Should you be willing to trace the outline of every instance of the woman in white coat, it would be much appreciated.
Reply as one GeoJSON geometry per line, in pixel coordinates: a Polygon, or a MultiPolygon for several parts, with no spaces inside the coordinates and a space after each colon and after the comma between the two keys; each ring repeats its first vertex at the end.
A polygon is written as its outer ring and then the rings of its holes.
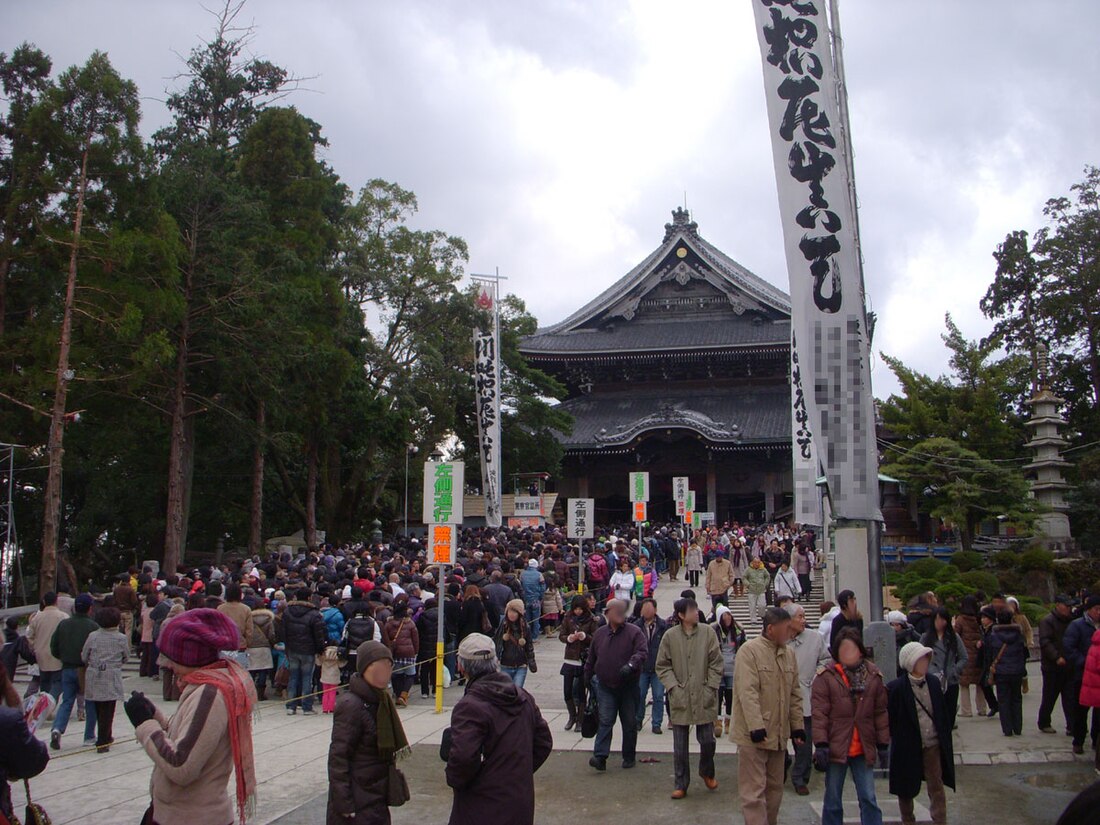
{"type": "Polygon", "coordinates": [[[776,601],[785,596],[797,602],[802,592],[801,584],[798,577],[790,567],[789,562],[784,561],[776,573],[773,584],[776,601]]]}

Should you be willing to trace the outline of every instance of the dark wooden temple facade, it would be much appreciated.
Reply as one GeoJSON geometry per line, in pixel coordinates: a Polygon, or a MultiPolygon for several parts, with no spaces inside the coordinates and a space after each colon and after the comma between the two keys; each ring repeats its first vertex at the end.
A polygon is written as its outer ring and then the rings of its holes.
{"type": "Polygon", "coordinates": [[[792,500],[790,390],[790,306],[788,294],[753,274],[702,238],[686,210],[676,209],[660,246],[625,276],[559,324],[540,329],[522,342],[521,351],[531,363],[561,379],[570,391],[562,406],[576,420],[572,433],[559,436],[567,454],[557,486],[559,497],[594,497],[601,522],[628,518],[627,473],[636,469],[650,472],[649,516],[654,520],[670,520],[676,515],[671,483],[674,476],[689,476],[697,497],[696,511],[714,511],[718,520],[758,521],[789,514],[792,500]]]}

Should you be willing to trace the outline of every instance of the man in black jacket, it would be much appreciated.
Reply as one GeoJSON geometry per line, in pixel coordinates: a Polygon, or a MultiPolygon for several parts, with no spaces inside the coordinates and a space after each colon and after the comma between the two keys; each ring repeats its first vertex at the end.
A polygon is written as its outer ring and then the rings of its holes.
{"type": "Polygon", "coordinates": [[[324,620],[320,612],[310,601],[311,593],[308,587],[300,587],[297,592],[295,600],[289,602],[278,624],[278,638],[284,643],[289,673],[287,715],[295,715],[300,703],[304,715],[315,715],[311,690],[316,655],[324,651],[327,637],[324,620]]]}
{"type": "Polygon", "coordinates": [[[1038,715],[1038,727],[1042,732],[1050,734],[1057,733],[1052,726],[1052,714],[1055,703],[1060,697],[1067,730],[1072,731],[1077,707],[1076,697],[1072,693],[1071,686],[1073,682],[1074,669],[1067,660],[1063,646],[1063,640],[1066,630],[1073,619],[1072,609],[1078,602],[1071,596],[1059,593],[1050,613],[1039,622],[1039,642],[1041,658],[1041,670],[1043,683],[1041,702],[1038,715]]]}
{"type": "Polygon", "coordinates": [[[662,726],[664,707],[664,687],[657,677],[655,663],[661,640],[668,628],[668,624],[657,615],[657,602],[651,598],[646,598],[641,602],[640,616],[632,621],[646,634],[648,652],[639,677],[639,696],[637,712],[637,728],[640,732],[643,726],[647,699],[652,691],[652,708],[651,729],[654,734],[663,734],[662,726]]]}
{"type": "Polygon", "coordinates": [[[635,767],[637,733],[636,718],[639,695],[639,674],[648,654],[646,637],[642,630],[626,621],[627,606],[624,601],[613,599],[608,601],[605,613],[608,623],[595,632],[585,664],[585,682],[587,687],[596,679],[599,714],[599,726],[589,764],[600,771],[605,770],[610,751],[613,727],[618,716],[623,729],[622,767],[627,769],[635,767]]]}

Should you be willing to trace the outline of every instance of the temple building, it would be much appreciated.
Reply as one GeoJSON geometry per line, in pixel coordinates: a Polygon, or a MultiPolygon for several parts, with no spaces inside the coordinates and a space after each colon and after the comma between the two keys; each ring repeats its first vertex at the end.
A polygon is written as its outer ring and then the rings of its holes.
{"type": "Polygon", "coordinates": [[[672,477],[689,475],[698,512],[714,512],[718,521],[757,521],[790,515],[792,500],[790,368],[790,296],[748,270],[702,238],[686,210],[676,208],[659,247],[626,275],[560,323],[540,329],[522,341],[520,349],[531,364],[559,378],[568,388],[568,397],[560,406],[575,418],[572,433],[559,435],[566,454],[557,487],[559,497],[594,497],[598,520],[604,522],[629,519],[628,471],[650,472],[649,519],[663,521],[675,518],[672,477]]]}

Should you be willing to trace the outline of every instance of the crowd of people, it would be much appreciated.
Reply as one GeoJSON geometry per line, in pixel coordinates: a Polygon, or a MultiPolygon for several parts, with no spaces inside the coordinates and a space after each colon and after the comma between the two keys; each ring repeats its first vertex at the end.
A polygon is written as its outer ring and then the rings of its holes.
{"type": "MultiPolygon", "coordinates": [[[[505,803],[512,823],[534,820],[533,775],[553,748],[552,734],[524,683],[538,668],[538,651],[555,637],[564,647],[560,672],[569,730],[593,737],[591,768],[607,771],[615,725],[620,727],[622,769],[636,766],[637,735],[648,718],[653,734],[673,733],[675,800],[688,795],[690,728],[700,747],[698,773],[706,790],[718,788],[714,759],[717,736],[738,744],[738,789],[746,825],[774,825],[788,776],[798,795],[808,795],[813,769],[824,773],[824,824],[843,822],[842,790],[850,773],[864,825],[882,822],[872,777],[875,765],[886,766],[906,824],[913,821],[913,799],[926,787],[934,823],[946,822],[945,787],[955,787],[952,736],[957,714],[999,716],[1004,736],[1022,734],[1022,697],[1033,630],[1015,600],[998,595],[966,597],[955,617],[929,593],[884,618],[895,628],[897,678],[887,682],[863,643],[864,620],[852,591],[822,605],[820,627],[808,627],[805,606],[822,565],[813,531],[778,525],[730,525],[683,534],[677,525],[611,529],[581,549],[553,526],[540,531],[471,529],[462,532],[458,562],[439,584],[416,537],[375,544],[281,552],[171,572],[132,567],[107,588],[62,586],[44,596],[24,635],[8,624],[0,669],[0,688],[9,706],[23,702],[5,676],[25,662],[33,675],[27,691],[56,699],[48,747],[58,751],[73,715],[84,724],[83,745],[105,753],[114,741],[113,715],[120,700],[154,766],[148,823],[195,822],[194,798],[202,797],[204,823],[243,821],[256,792],[250,721],[257,702],[280,701],[290,716],[330,713],[334,716],[329,760],[328,822],[389,823],[388,807],[405,802],[409,790],[397,764],[410,750],[399,715],[418,685],[424,700],[436,691],[436,642],[442,625],[447,678],[464,686],[441,749],[447,783],[455,792],[451,823],[484,822],[505,803]],[[141,693],[125,696],[122,666],[133,657],[177,711],[168,719],[141,693]],[[660,616],[655,594],[661,586],[679,591],[671,615],[660,616]],[[741,627],[730,608],[731,598],[747,600],[749,627],[741,627]],[[236,800],[225,793],[231,774],[236,777],[236,800]]],[[[1052,711],[1059,698],[1075,751],[1083,753],[1091,706],[1094,750],[1100,701],[1100,595],[1083,603],[1061,595],[1037,632],[1043,679],[1038,729],[1053,734],[1052,711]]],[[[46,765],[43,754],[4,760],[5,779],[31,775],[46,765]]],[[[34,751],[38,740],[21,735],[2,744],[34,751]]],[[[10,817],[10,800],[3,780],[0,813],[10,817]]]]}

